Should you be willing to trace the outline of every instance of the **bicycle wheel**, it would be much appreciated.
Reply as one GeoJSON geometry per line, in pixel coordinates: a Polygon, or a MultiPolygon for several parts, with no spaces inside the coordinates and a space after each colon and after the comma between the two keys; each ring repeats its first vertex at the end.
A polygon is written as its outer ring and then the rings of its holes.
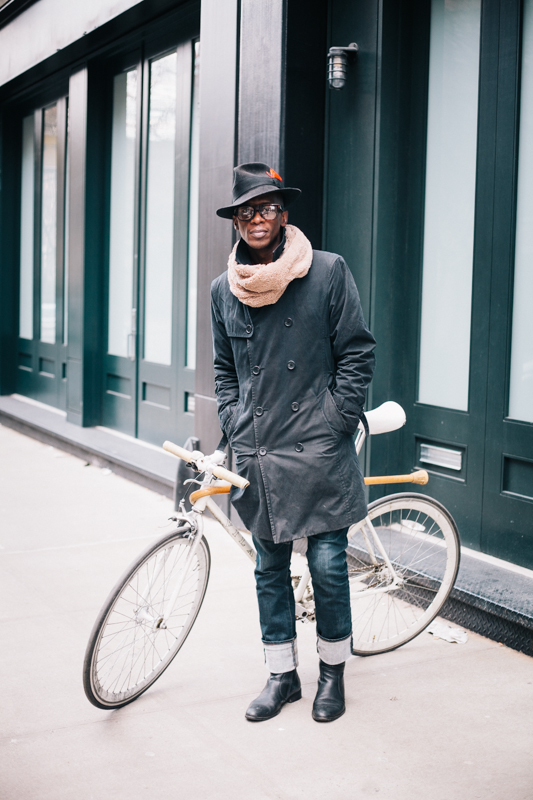
{"type": "Polygon", "coordinates": [[[437,616],[451,591],[458,571],[460,556],[460,543],[456,524],[447,510],[434,499],[419,494],[402,493],[388,496],[370,504],[368,514],[383,549],[382,553],[365,521],[351,527],[347,553],[352,611],[353,635],[352,652],[357,655],[373,655],[393,650],[414,638],[437,616]]]}
{"type": "Polygon", "coordinates": [[[151,544],[128,569],[109,595],[93,627],[85,655],[83,677],[85,693],[92,704],[103,709],[119,708],[133,701],[151,686],[169,665],[183,644],[198,614],[206,591],[210,568],[210,552],[206,540],[202,537],[192,558],[188,560],[193,539],[188,526],[184,526],[151,544]],[[167,605],[180,581],[182,581],[169,618],[164,618],[167,605]]]}

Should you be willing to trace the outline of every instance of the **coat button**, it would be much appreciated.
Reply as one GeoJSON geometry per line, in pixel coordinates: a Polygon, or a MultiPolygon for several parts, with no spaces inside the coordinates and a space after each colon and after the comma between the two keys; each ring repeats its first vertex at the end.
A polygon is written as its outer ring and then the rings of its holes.
{"type": "Polygon", "coordinates": [[[246,324],[245,332],[248,334],[252,333],[252,325],[248,324],[247,326],[246,324]]]}
{"type": "Polygon", "coordinates": [[[302,443],[297,443],[295,446],[295,451],[298,452],[302,452],[304,449],[304,447],[302,443]]]}
{"type": "Polygon", "coordinates": [[[253,367],[252,372],[253,375],[259,375],[261,368],[257,365],[253,367]]]}
{"type": "Polygon", "coordinates": [[[287,318],[286,320],[285,318],[284,324],[286,327],[290,327],[293,325],[293,321],[291,318],[287,318]]]}
{"type": "Polygon", "coordinates": [[[291,409],[295,412],[299,410],[299,406],[300,407],[298,402],[293,402],[291,405],[291,409]]]}
{"type": "Polygon", "coordinates": [[[264,456],[268,453],[267,452],[266,448],[262,447],[259,450],[259,455],[264,456]]]}
{"type": "Polygon", "coordinates": [[[290,370],[294,370],[296,365],[295,366],[295,362],[292,360],[290,360],[287,364],[288,369],[290,370]]]}
{"type": "Polygon", "coordinates": [[[255,412],[256,416],[262,416],[264,412],[264,411],[262,407],[258,407],[255,412]]]}

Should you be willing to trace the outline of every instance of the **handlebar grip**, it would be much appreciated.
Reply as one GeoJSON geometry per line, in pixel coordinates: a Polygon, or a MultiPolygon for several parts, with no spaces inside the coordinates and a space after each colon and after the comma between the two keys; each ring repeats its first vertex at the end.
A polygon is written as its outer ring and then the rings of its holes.
{"type": "MultiPolygon", "coordinates": [[[[246,489],[249,485],[249,481],[242,477],[220,466],[215,466],[212,470],[213,475],[218,478],[226,481],[239,488],[246,489]]],[[[163,442],[163,449],[182,459],[188,463],[194,462],[193,455],[197,457],[203,457],[203,454],[196,452],[196,454],[169,441],[163,442]]]]}
{"type": "Polygon", "coordinates": [[[213,468],[212,473],[219,479],[227,481],[231,483],[235,486],[242,489],[246,489],[249,485],[249,481],[242,477],[222,467],[218,466],[213,468]]]}
{"type": "Polygon", "coordinates": [[[424,485],[428,483],[429,478],[428,474],[426,470],[418,470],[412,474],[412,482],[418,484],[424,485]]]}
{"type": "Polygon", "coordinates": [[[376,485],[400,483],[414,483],[424,485],[428,483],[429,477],[427,471],[423,470],[419,470],[412,473],[403,475],[379,476],[365,477],[364,480],[365,485],[376,485]]]}
{"type": "Polygon", "coordinates": [[[191,461],[192,451],[186,449],[179,446],[169,441],[165,441],[163,444],[163,449],[167,451],[180,458],[188,463],[192,462],[191,461]]]}

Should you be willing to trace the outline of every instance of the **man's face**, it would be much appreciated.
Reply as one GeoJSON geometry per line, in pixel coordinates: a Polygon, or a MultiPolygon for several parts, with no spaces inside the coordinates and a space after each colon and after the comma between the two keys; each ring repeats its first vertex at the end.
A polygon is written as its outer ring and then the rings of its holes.
{"type": "MultiPolygon", "coordinates": [[[[281,240],[281,228],[286,226],[288,219],[288,211],[278,212],[274,220],[265,220],[257,210],[252,219],[248,221],[243,221],[234,216],[234,225],[250,248],[256,251],[270,252],[274,250],[281,240]]],[[[243,205],[252,207],[256,209],[267,204],[276,204],[283,206],[282,196],[278,193],[268,193],[252,199],[243,205]]]]}

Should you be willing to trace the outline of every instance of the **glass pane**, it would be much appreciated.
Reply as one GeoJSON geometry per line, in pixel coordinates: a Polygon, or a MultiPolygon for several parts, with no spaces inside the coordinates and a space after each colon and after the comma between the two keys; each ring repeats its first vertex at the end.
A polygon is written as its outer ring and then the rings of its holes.
{"type": "Polygon", "coordinates": [[[42,342],[55,343],[56,337],[56,239],[57,215],[57,105],[44,109],[43,118],[42,190],[41,231],[41,325],[40,338],[42,342]]]}
{"type": "Polygon", "coordinates": [[[132,331],[132,316],[133,294],[135,186],[135,155],[137,108],[137,70],[132,70],[114,77],[112,134],[109,270],[108,339],[108,352],[113,355],[128,357],[128,336],[132,331]]]}
{"type": "Polygon", "coordinates": [[[480,23],[480,0],[463,0],[457,3],[446,0],[431,0],[431,23],[424,239],[421,336],[419,379],[419,402],[465,411],[468,409],[468,399],[476,162],[480,23]]]}
{"type": "Polygon", "coordinates": [[[533,216],[533,0],[525,0],[523,30],[518,178],[514,288],[510,384],[509,417],[522,421],[533,422],[533,228],[532,222],[533,216]]]}
{"type": "Polygon", "coordinates": [[[176,105],[176,52],[150,63],[150,104],[149,117],[146,228],[145,296],[144,359],[169,366],[171,358],[173,259],[174,203],[176,105]]]}
{"type": "Polygon", "coordinates": [[[34,223],[34,118],[32,114],[23,120],[22,133],[21,203],[20,240],[20,295],[19,336],[28,339],[33,339],[33,290],[34,284],[33,271],[34,223]]]}
{"type": "Polygon", "coordinates": [[[67,120],[67,127],[65,143],[65,189],[64,194],[65,200],[64,223],[64,271],[63,294],[63,343],[68,344],[68,298],[69,276],[69,212],[70,186],[69,182],[70,174],[69,128],[69,107],[67,98],[66,104],[67,120]]]}
{"type": "Polygon", "coordinates": [[[186,363],[188,367],[195,368],[196,362],[197,284],[198,258],[198,230],[199,208],[199,139],[200,105],[199,80],[200,74],[200,41],[194,43],[194,64],[192,98],[190,163],[189,208],[189,237],[188,270],[187,319],[187,340],[186,363]]]}

